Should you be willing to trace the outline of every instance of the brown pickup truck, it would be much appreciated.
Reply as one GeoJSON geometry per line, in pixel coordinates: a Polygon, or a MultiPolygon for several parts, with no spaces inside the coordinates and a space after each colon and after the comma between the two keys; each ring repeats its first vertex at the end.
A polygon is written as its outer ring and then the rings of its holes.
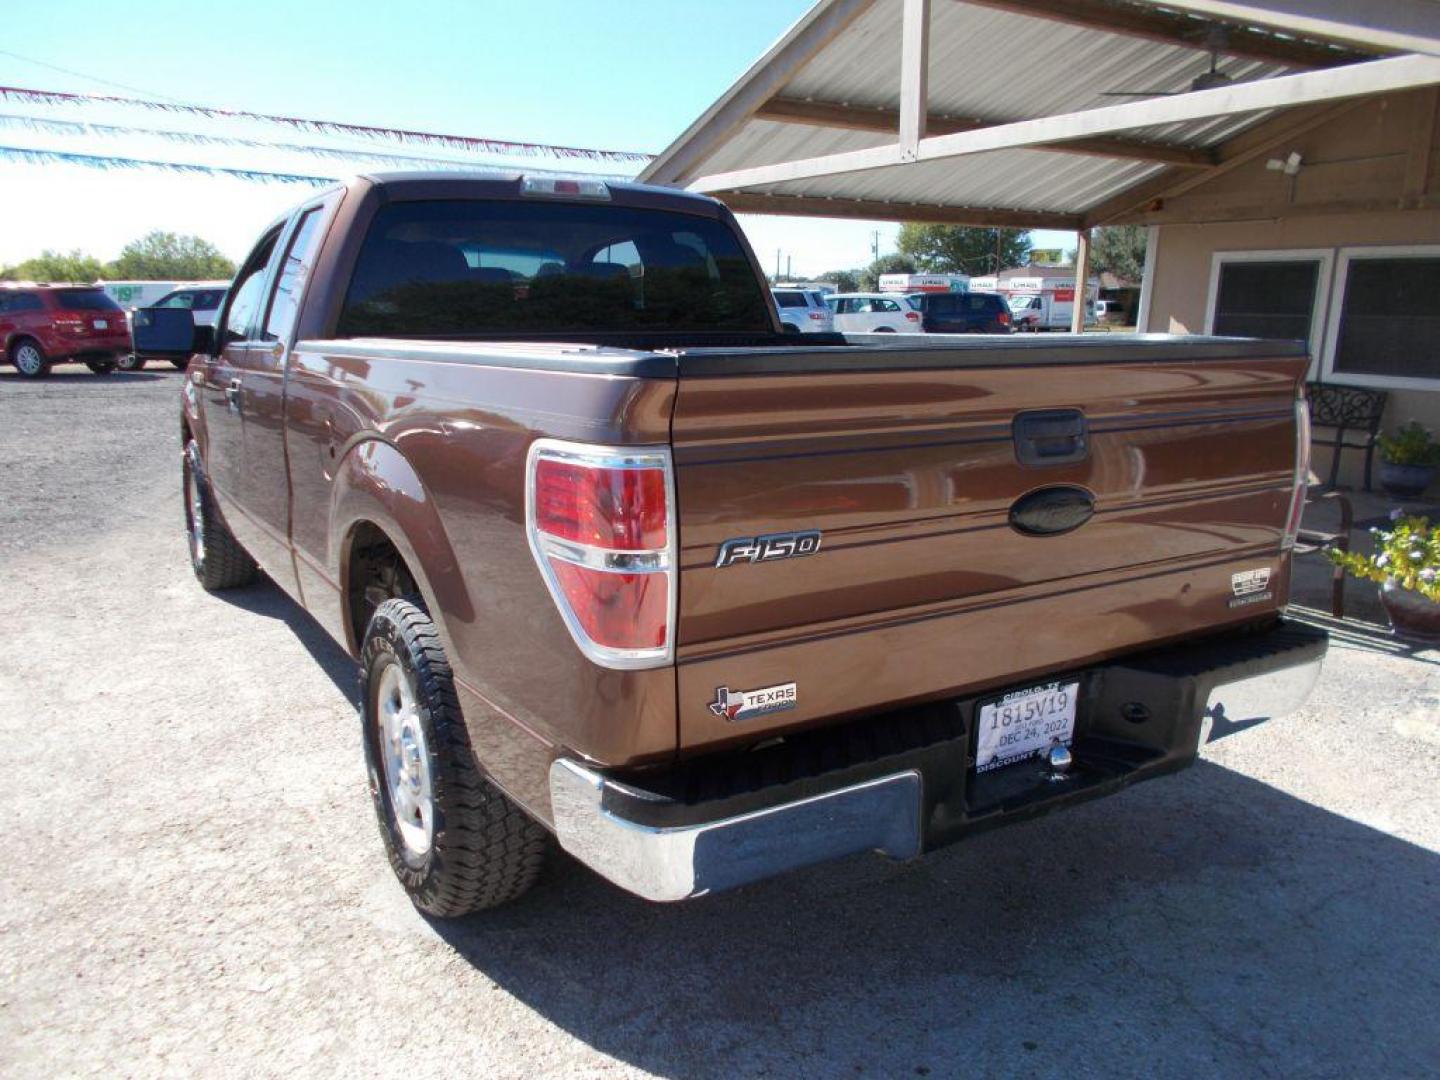
{"type": "Polygon", "coordinates": [[[679,192],[585,179],[424,174],[367,176],[315,196],[267,230],[241,268],[213,333],[176,308],[140,311],[136,342],[147,355],[189,356],[181,420],[185,517],[195,574],[208,590],[245,585],[260,567],[356,657],[370,787],[391,863],[417,907],[455,916],[518,897],[534,880],[552,840],[613,882],[651,900],[680,900],[862,850],[909,858],[975,831],[1090,799],[1192,763],[1212,718],[1272,715],[1303,700],[1320,671],[1326,636],[1284,618],[1306,470],[1305,353],[1297,343],[1164,336],[1059,338],[784,335],[755,258],[722,204],[679,192]]]}

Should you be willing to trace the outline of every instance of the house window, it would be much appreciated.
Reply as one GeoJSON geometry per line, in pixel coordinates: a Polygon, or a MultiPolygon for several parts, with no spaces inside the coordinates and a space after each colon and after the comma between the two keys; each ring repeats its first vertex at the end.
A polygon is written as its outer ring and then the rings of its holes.
{"type": "Polygon", "coordinates": [[[1326,370],[1333,381],[1402,388],[1440,389],[1440,276],[1440,246],[1410,248],[1366,248],[1342,249],[1337,267],[1336,301],[1332,312],[1326,370]]]}
{"type": "Polygon", "coordinates": [[[1304,341],[1314,352],[1321,336],[1322,310],[1329,283],[1332,254],[1329,250],[1216,252],[1212,267],[1207,331],[1212,334],[1304,341]]]}

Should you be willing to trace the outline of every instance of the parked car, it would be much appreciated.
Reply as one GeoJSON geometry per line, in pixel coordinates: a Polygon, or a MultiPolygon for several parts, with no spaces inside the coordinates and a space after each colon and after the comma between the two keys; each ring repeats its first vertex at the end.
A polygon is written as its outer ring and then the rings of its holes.
{"type": "Polygon", "coordinates": [[[826,296],[818,290],[776,288],[771,290],[777,305],[782,328],[791,333],[830,333],[834,331],[833,313],[826,303],[826,296]]]}
{"type": "Polygon", "coordinates": [[[834,329],[842,333],[871,333],[900,332],[913,333],[921,331],[921,315],[913,301],[903,294],[884,294],[876,292],[835,294],[825,297],[825,301],[834,313],[834,329]]]}
{"type": "Polygon", "coordinates": [[[20,285],[0,285],[0,337],[5,357],[26,378],[41,378],[48,374],[53,363],[81,361],[97,374],[108,374],[115,369],[119,360],[130,352],[131,340],[123,309],[99,287],[86,285],[20,285]]]}
{"type": "MultiPolygon", "coordinates": [[[[389,862],[417,908],[453,917],[519,897],[537,878],[554,833],[564,850],[622,887],[653,900],[681,900],[863,850],[907,858],[990,827],[1073,805],[1188,766],[1206,738],[1206,717],[1277,716],[1309,693],[1326,648],[1325,631],[1286,620],[1291,560],[1308,475],[1303,344],[1199,337],[1080,338],[1055,345],[1007,336],[853,343],[783,333],[759,266],[726,206],[687,192],[596,180],[433,174],[368,175],[313,195],[258,238],[211,332],[184,309],[141,309],[134,325],[144,355],[191,355],[181,397],[183,510],[193,571],[207,590],[245,585],[261,567],[355,657],[369,785],[389,862]],[[537,257],[494,259],[523,242],[537,257]]],[[[285,842],[325,844],[291,820],[285,842]]]]}
{"type": "Polygon", "coordinates": [[[926,333],[1010,333],[1013,329],[1010,311],[1003,297],[994,293],[967,292],[963,293],[923,293],[910,295],[909,300],[921,311],[921,326],[926,333]]]}
{"type": "MultiPolygon", "coordinates": [[[[189,310],[193,313],[195,325],[213,327],[229,282],[212,282],[185,286],[175,289],[159,299],[151,306],[161,308],[177,308],[189,310]]],[[[119,365],[123,370],[136,371],[144,368],[149,358],[136,353],[131,353],[120,361],[119,365]]],[[[171,361],[175,366],[183,368],[186,362],[183,358],[171,361]]]]}

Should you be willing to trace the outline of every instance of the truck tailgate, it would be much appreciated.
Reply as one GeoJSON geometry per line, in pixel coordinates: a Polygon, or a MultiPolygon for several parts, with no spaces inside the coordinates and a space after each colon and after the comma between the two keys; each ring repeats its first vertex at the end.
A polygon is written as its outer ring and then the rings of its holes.
{"type": "Polygon", "coordinates": [[[1138,648],[1268,616],[1287,596],[1289,564],[1281,545],[1296,470],[1296,392],[1307,363],[1297,344],[1209,339],[1110,343],[1092,340],[1063,346],[976,342],[911,349],[832,349],[778,356],[684,354],[672,426],[681,542],[677,690],[681,750],[738,742],[883,706],[1011,686],[1138,648]],[[741,692],[764,691],[736,713],[741,692]]]}

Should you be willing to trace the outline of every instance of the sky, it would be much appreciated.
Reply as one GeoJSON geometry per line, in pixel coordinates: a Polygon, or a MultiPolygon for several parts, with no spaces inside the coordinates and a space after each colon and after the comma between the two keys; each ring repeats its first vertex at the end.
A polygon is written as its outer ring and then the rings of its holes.
{"type": "MultiPolygon", "coordinates": [[[[723,33],[704,18],[712,0],[418,0],[399,8],[390,0],[259,0],[213,9],[164,0],[119,8],[111,0],[49,0],[42,4],[8,4],[0,53],[2,86],[151,98],[266,113],[538,143],[657,152],[670,143],[807,9],[811,0],[725,0],[723,33]]],[[[313,189],[297,185],[52,163],[25,163],[0,150],[0,264],[18,262],[47,248],[114,258],[125,243],[154,229],[201,235],[238,260],[265,225],[313,189]]],[[[378,167],[271,148],[183,143],[153,135],[101,130],[120,127],[490,163],[507,170],[550,169],[625,174],[636,165],[464,152],[302,132],[271,124],[206,119],[181,113],[110,105],[37,105],[0,98],[0,147],[159,160],[335,177],[378,167]]],[[[882,254],[894,250],[895,223],[743,215],[741,223],[767,271],[780,260],[800,276],[867,264],[876,230],[882,254]]],[[[1035,233],[1036,247],[1074,246],[1068,233],[1035,233]]]]}

